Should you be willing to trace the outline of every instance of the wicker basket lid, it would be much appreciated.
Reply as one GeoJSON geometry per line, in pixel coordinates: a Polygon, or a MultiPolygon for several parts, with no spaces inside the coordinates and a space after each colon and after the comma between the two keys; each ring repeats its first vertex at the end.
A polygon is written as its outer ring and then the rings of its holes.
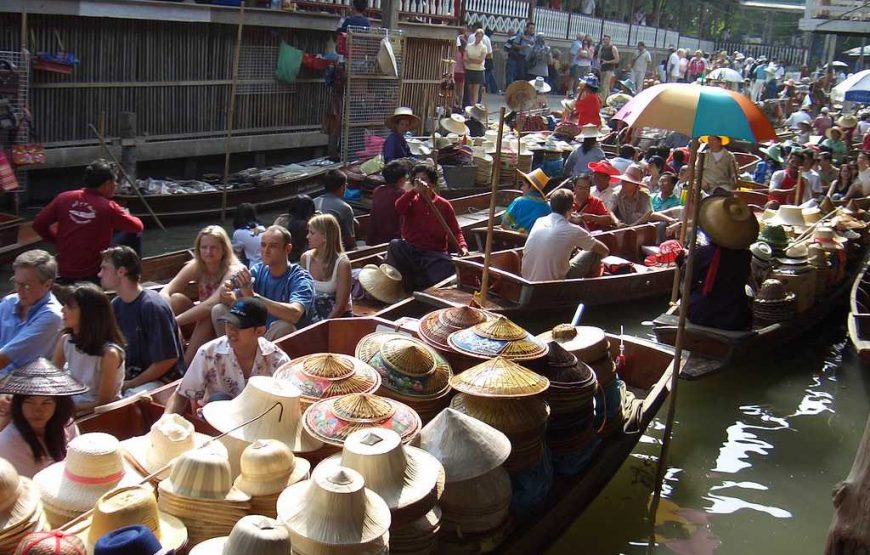
{"type": "Polygon", "coordinates": [[[302,392],[302,402],[307,405],[321,399],[354,393],[368,393],[376,391],[381,384],[380,375],[370,366],[361,360],[345,354],[315,353],[291,361],[281,366],[275,373],[275,378],[288,380],[302,392]]]}
{"type": "Polygon", "coordinates": [[[371,365],[380,376],[382,387],[401,395],[413,397],[429,397],[442,395],[449,387],[449,380],[452,375],[450,365],[440,354],[423,342],[404,334],[392,332],[375,332],[362,338],[356,348],[356,356],[371,365]]]}
{"type": "Polygon", "coordinates": [[[321,400],[307,409],[304,415],[304,425],[307,431],[325,443],[337,446],[342,446],[345,438],[354,431],[369,427],[381,427],[395,431],[402,437],[403,444],[409,442],[417,433],[422,425],[420,418],[413,409],[400,402],[373,394],[353,394],[321,400]]]}
{"type": "Polygon", "coordinates": [[[487,397],[520,397],[538,394],[546,390],[549,385],[548,379],[527,369],[512,361],[502,357],[497,357],[454,376],[451,380],[451,386],[458,391],[471,395],[487,397]]]}

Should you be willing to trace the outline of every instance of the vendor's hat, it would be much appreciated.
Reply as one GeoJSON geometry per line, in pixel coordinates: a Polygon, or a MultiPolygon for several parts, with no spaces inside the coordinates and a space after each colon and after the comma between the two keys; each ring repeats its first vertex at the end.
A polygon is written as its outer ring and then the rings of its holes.
{"type": "Polygon", "coordinates": [[[759,231],[758,221],[752,211],[741,199],[729,196],[713,196],[705,198],[700,204],[699,225],[714,243],[720,246],[732,249],[744,249],[756,241],[759,231]]]}
{"type": "Polygon", "coordinates": [[[594,124],[586,124],[581,127],[580,133],[575,137],[578,139],[594,138],[598,138],[599,134],[599,127],[594,124]]]}
{"type": "Polygon", "coordinates": [[[241,474],[235,480],[234,487],[252,496],[264,496],[277,494],[288,486],[308,477],[310,469],[310,464],[306,459],[295,457],[289,447],[283,443],[272,439],[259,439],[247,447],[242,453],[240,461],[241,474]]]}
{"type": "Polygon", "coordinates": [[[376,265],[372,264],[367,264],[360,272],[358,277],[360,284],[366,292],[376,299],[387,304],[392,304],[397,302],[406,296],[403,288],[402,277],[398,270],[387,264],[376,265]]]}
{"type": "Polygon", "coordinates": [[[388,128],[393,129],[401,118],[405,118],[411,120],[411,128],[415,128],[419,126],[421,122],[420,118],[414,114],[412,109],[407,107],[399,107],[394,110],[394,114],[386,118],[385,124],[388,128]]]}
{"type": "Polygon", "coordinates": [[[26,535],[18,545],[13,555],[86,555],[87,552],[83,543],[75,534],[68,533],[58,530],[52,530],[43,532],[37,532],[26,535]]]}
{"type": "Polygon", "coordinates": [[[487,115],[487,111],[486,107],[482,104],[475,104],[471,106],[467,106],[465,109],[466,116],[472,119],[482,122],[486,121],[487,115]]]}
{"type": "Polygon", "coordinates": [[[549,178],[545,172],[540,168],[538,168],[529,173],[526,173],[518,169],[516,170],[522,178],[539,193],[543,196],[545,196],[544,191],[547,185],[549,178]]]}
{"type": "Polygon", "coordinates": [[[545,81],[543,77],[538,76],[534,79],[529,81],[529,82],[534,88],[537,94],[548,94],[551,90],[551,86],[545,81]]]}
{"type": "Polygon", "coordinates": [[[615,179],[624,182],[632,183],[638,185],[643,186],[643,168],[638,164],[630,164],[626,169],[623,174],[615,176],[615,179]]]}
{"type": "Polygon", "coordinates": [[[445,468],[447,483],[469,480],[484,475],[498,467],[507,459],[511,451],[511,442],[502,432],[479,420],[451,408],[445,408],[422,429],[420,436],[420,447],[436,457],[445,468]]]}
{"type": "Polygon", "coordinates": [[[51,361],[41,357],[20,368],[15,369],[0,381],[0,393],[18,395],[59,396],[70,396],[88,392],[88,387],[78,382],[67,372],[54,366],[51,361]]]}
{"type": "Polygon", "coordinates": [[[153,490],[149,486],[135,485],[113,490],[105,494],[97,501],[92,514],[84,523],[73,530],[84,542],[89,553],[93,553],[95,545],[102,536],[116,529],[135,524],[142,524],[151,531],[165,548],[179,549],[187,542],[188,534],[185,525],[176,517],[159,511],[153,490]]]}
{"type": "MultiPolygon", "coordinates": [[[[164,414],[153,424],[147,435],[134,437],[121,442],[121,446],[135,463],[150,475],[184,453],[200,446],[210,439],[209,436],[195,431],[193,424],[177,414],[164,414]]],[[[161,480],[169,475],[169,468],[157,476],[161,480]]]]}
{"type": "Polygon", "coordinates": [[[775,161],[779,163],[783,163],[782,148],[780,144],[776,143],[767,147],[763,147],[759,149],[763,154],[775,161]]]}
{"type": "Polygon", "coordinates": [[[174,555],[175,550],[163,547],[150,529],[142,525],[129,525],[107,533],[98,540],[94,548],[94,555],[174,555]]]}
{"type": "Polygon", "coordinates": [[[449,133],[455,133],[458,135],[468,135],[469,130],[465,122],[465,117],[459,114],[453,114],[448,117],[440,119],[440,125],[449,133]]]}
{"type": "Polygon", "coordinates": [[[286,444],[295,452],[310,452],[318,449],[323,445],[304,431],[301,421],[300,391],[286,380],[281,380],[268,376],[252,376],[241,394],[232,400],[210,402],[203,407],[203,416],[210,424],[222,433],[227,433],[239,440],[253,442],[259,439],[276,439],[286,444]]]}
{"type": "Polygon", "coordinates": [[[20,477],[13,465],[5,459],[0,458],[0,530],[6,531],[21,524],[32,517],[39,504],[39,495],[31,480],[25,477],[20,477]]]}
{"type": "Polygon", "coordinates": [[[291,540],[289,532],[283,524],[274,519],[259,515],[248,515],[239,520],[232,529],[229,536],[213,538],[199,544],[189,551],[189,555],[289,555],[291,551],[291,540]]]}
{"type": "MultiPolygon", "coordinates": [[[[727,145],[731,142],[730,137],[722,135],[718,136],[723,146],[727,145]]],[[[706,143],[710,140],[709,139],[710,136],[706,135],[705,136],[701,136],[699,140],[700,140],[701,143],[706,143]]]]}
{"type": "Polygon", "coordinates": [[[836,125],[842,128],[848,129],[856,127],[858,125],[858,121],[856,117],[852,115],[843,115],[836,121],[836,125]]]}

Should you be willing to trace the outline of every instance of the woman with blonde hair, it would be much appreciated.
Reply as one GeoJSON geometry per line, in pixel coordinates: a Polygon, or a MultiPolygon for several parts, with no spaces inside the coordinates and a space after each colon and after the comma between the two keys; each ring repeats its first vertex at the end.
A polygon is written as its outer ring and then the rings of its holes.
{"type": "Polygon", "coordinates": [[[230,239],[225,230],[221,226],[212,225],[204,228],[197,235],[194,248],[194,256],[161,292],[162,297],[168,301],[175,314],[179,327],[193,328],[188,338],[189,344],[185,351],[185,363],[189,364],[199,347],[216,336],[211,317],[211,310],[220,300],[220,284],[232,279],[243,266],[234,253],[230,239]],[[194,303],[185,293],[189,282],[196,282],[198,303],[194,303]]]}
{"type": "Polygon", "coordinates": [[[312,217],[308,225],[308,244],[312,248],[301,255],[300,263],[312,276],[315,287],[315,307],[312,322],[331,318],[352,316],[351,295],[351,266],[342,246],[341,232],[337,219],[329,213],[312,217]]]}

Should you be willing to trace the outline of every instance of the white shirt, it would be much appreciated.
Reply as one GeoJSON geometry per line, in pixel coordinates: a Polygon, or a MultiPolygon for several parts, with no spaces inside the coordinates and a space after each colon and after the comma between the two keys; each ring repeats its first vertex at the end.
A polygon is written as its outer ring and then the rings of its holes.
{"type": "Polygon", "coordinates": [[[790,115],[786,121],[786,123],[790,128],[795,130],[799,129],[799,123],[804,122],[811,124],[813,120],[812,116],[803,110],[798,110],[790,115]]]}
{"type": "Polygon", "coordinates": [[[581,0],[580,7],[581,14],[586,15],[593,15],[595,10],[596,4],[595,0],[581,0]]]}
{"type": "Polygon", "coordinates": [[[801,203],[806,201],[813,197],[810,193],[821,194],[826,193],[822,183],[820,174],[815,169],[811,169],[808,171],[802,171],[802,176],[809,187],[805,187],[803,194],[803,199],[801,199],[801,203]]]}
{"type": "Polygon", "coordinates": [[[608,209],[612,211],[615,204],[615,198],[618,191],[618,186],[612,185],[612,184],[603,191],[599,191],[594,185],[591,189],[591,194],[603,202],[608,209]]]}
{"type": "MultiPolygon", "coordinates": [[[[482,40],[483,44],[487,50],[487,55],[492,55],[493,51],[492,45],[490,37],[484,34],[482,40]]],[[[466,33],[466,44],[471,45],[474,40],[474,33],[466,33]]],[[[462,46],[461,37],[457,36],[456,42],[457,46],[462,46]]]]}
{"type": "Polygon", "coordinates": [[[859,122],[857,128],[857,134],[860,138],[867,134],[870,130],[870,120],[863,120],[859,122]]]}
{"type": "Polygon", "coordinates": [[[675,52],[669,56],[668,63],[669,75],[675,77],[680,77],[680,56],[675,52]]]}
{"type": "Polygon", "coordinates": [[[632,70],[637,73],[646,74],[647,68],[649,63],[651,63],[651,53],[647,50],[642,51],[644,52],[638,54],[635,59],[633,65],[632,70]]]}
{"type": "Polygon", "coordinates": [[[588,231],[567,221],[562,215],[552,213],[537,220],[530,231],[525,245],[522,263],[522,278],[531,281],[544,281],[561,280],[565,278],[569,269],[569,259],[575,249],[591,250],[595,246],[595,241],[588,231]]]}
{"type": "Polygon", "coordinates": [[[870,168],[868,168],[859,172],[857,178],[853,183],[852,187],[857,187],[861,194],[862,197],[870,196],[870,168]]]}
{"type": "Polygon", "coordinates": [[[262,226],[258,226],[254,228],[246,229],[241,228],[234,231],[232,237],[232,245],[234,250],[238,252],[244,252],[245,257],[248,261],[248,267],[252,267],[255,264],[261,262],[260,246],[261,242],[261,235],[266,229],[262,226]]]}

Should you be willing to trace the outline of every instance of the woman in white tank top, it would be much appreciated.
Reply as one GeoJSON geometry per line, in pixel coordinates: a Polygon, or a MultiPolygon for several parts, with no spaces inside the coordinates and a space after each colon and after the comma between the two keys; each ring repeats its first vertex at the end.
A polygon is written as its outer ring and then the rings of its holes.
{"type": "Polygon", "coordinates": [[[335,217],[330,214],[321,214],[313,217],[308,224],[308,242],[311,249],[303,253],[299,263],[312,275],[315,287],[314,313],[310,316],[312,322],[331,318],[352,316],[351,293],[351,264],[343,250],[340,227],[335,217]]]}

